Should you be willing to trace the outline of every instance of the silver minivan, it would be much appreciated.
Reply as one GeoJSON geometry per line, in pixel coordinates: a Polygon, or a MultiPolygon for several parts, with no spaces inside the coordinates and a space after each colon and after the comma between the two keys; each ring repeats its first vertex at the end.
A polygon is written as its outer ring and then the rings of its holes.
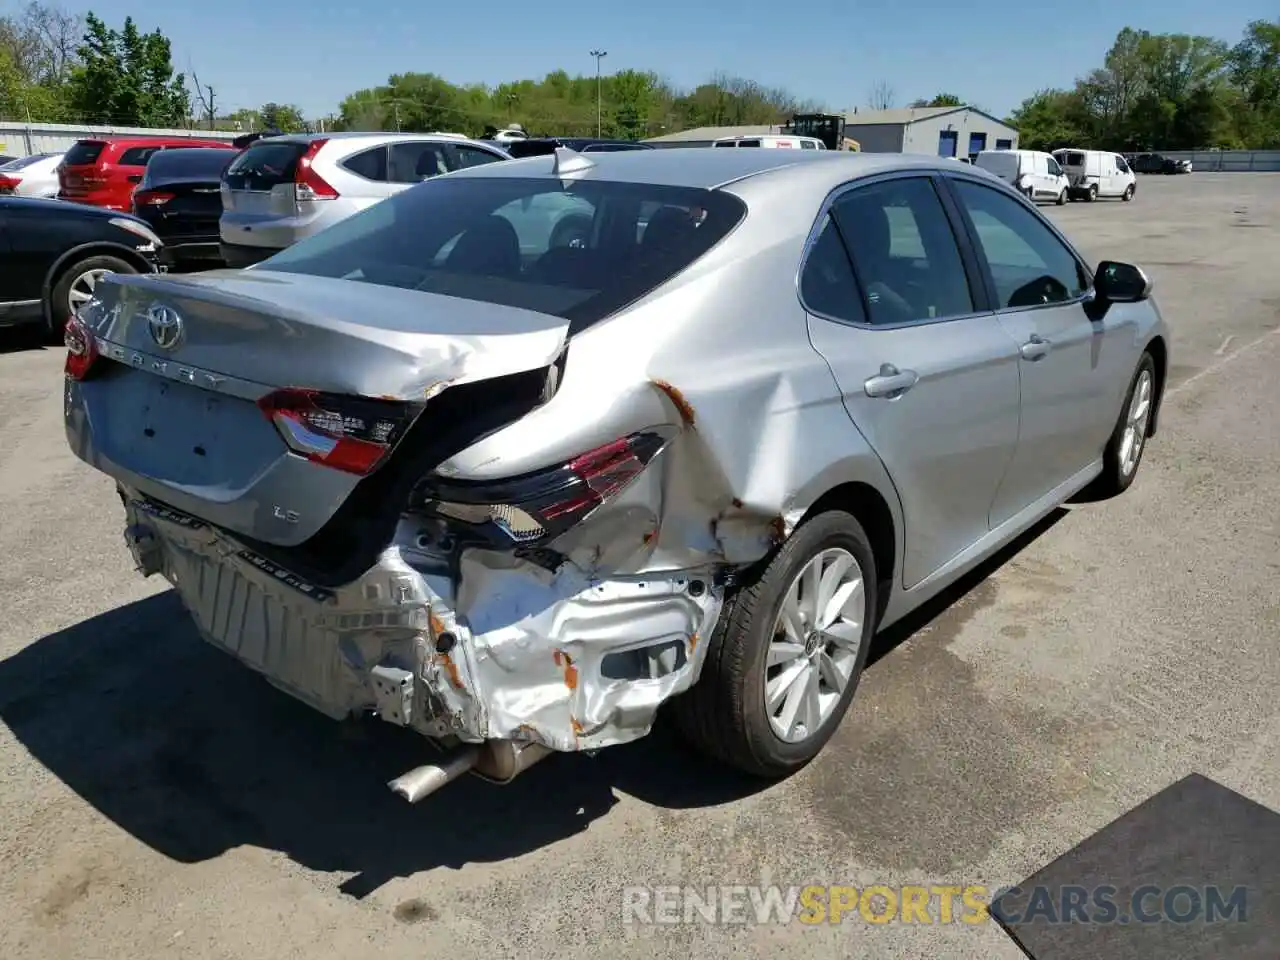
{"type": "Polygon", "coordinates": [[[261,139],[252,144],[229,165],[221,184],[223,212],[220,219],[221,252],[228,266],[240,268],[257,263],[282,249],[420,181],[458,169],[511,159],[500,147],[452,135],[374,132],[288,135],[261,139]]]}

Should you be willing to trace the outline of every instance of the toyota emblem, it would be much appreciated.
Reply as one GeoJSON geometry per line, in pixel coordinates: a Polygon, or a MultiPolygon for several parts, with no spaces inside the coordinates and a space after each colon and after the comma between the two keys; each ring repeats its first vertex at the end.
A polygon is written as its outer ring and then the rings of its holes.
{"type": "Polygon", "coordinates": [[[155,304],[147,311],[147,318],[148,326],[151,337],[156,344],[163,349],[170,350],[176,347],[182,338],[184,328],[181,316],[173,309],[160,304],[155,304]]]}

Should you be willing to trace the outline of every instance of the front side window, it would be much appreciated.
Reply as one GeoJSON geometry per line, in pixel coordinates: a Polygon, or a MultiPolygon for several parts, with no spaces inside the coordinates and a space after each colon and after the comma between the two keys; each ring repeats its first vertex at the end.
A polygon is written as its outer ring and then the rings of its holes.
{"type": "Polygon", "coordinates": [[[504,158],[492,152],[467,145],[455,145],[453,148],[456,160],[454,169],[463,169],[487,164],[503,160],[504,158]]]}
{"type": "Polygon", "coordinates": [[[839,199],[833,207],[833,214],[850,254],[866,300],[868,318],[872,324],[893,324],[960,316],[974,312],[974,303],[955,237],[932,182],[924,177],[894,179],[854,189],[839,199]]]}
{"type": "Polygon", "coordinates": [[[981,254],[988,264],[996,289],[999,309],[1028,307],[1071,300],[1083,294],[1089,287],[1088,277],[1071,251],[1035,213],[1008,196],[982,185],[957,179],[954,188],[977,233],[981,254]]]}
{"type": "Polygon", "coordinates": [[[390,286],[527,309],[564,317],[573,331],[592,324],[671,279],[709,251],[746,215],[745,204],[723,191],[612,181],[575,181],[567,184],[542,178],[460,176],[433,179],[403,191],[277,253],[254,269],[390,286]]]}
{"type": "Polygon", "coordinates": [[[1059,176],[1063,175],[1062,169],[1056,160],[1051,157],[1048,160],[1048,173],[1053,176],[1059,176]]]}
{"type": "Polygon", "coordinates": [[[1124,158],[1120,156],[1115,156],[1115,162],[1117,170],[1122,173],[1126,173],[1130,172],[1130,169],[1124,158]]]}

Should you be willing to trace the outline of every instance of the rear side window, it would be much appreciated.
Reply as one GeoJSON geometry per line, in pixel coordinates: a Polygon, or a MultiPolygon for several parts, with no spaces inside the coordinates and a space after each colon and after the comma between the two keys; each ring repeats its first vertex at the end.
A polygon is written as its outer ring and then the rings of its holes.
{"type": "Polygon", "coordinates": [[[738,141],[738,147],[761,147],[762,143],[760,139],[753,139],[749,140],[742,140],[738,141]]]}
{"type": "Polygon", "coordinates": [[[196,180],[218,180],[236,154],[236,151],[213,148],[181,148],[162,150],[153,154],[147,164],[145,180],[149,184],[196,180]]]}
{"type": "Polygon", "coordinates": [[[415,183],[450,172],[446,147],[444,143],[430,142],[399,142],[388,145],[389,157],[387,173],[387,179],[394,183],[415,183]]]}
{"type": "Polygon", "coordinates": [[[726,142],[717,142],[713,144],[714,147],[721,148],[732,148],[737,146],[736,142],[730,141],[726,142]]]}
{"type": "Polygon", "coordinates": [[[64,157],[64,164],[68,166],[88,165],[95,164],[106,145],[103,141],[82,140],[75,143],[67,152],[64,157]]]}
{"type": "Polygon", "coordinates": [[[973,301],[955,237],[944,209],[929,178],[917,177],[891,180],[851,190],[834,204],[833,215],[850,252],[856,273],[866,296],[869,321],[874,324],[893,324],[960,316],[973,312],[973,301]]]}
{"type": "Polygon", "coordinates": [[[269,191],[276,185],[293,182],[298,160],[308,148],[305,143],[262,140],[255,143],[234,159],[227,169],[224,180],[230,188],[236,190],[269,191]]]}
{"type": "Polygon", "coordinates": [[[738,198],[720,191],[607,181],[576,181],[566,184],[542,178],[443,177],[406,190],[281,251],[255,269],[340,279],[416,290],[542,312],[569,320],[571,331],[587,327],[657,287],[699,259],[741,221],[747,210],[738,198]]]}
{"type": "Polygon", "coordinates": [[[341,162],[341,166],[355,174],[371,181],[386,182],[388,174],[387,146],[379,146],[356,153],[341,162]]]}
{"type": "Polygon", "coordinates": [[[165,149],[163,145],[149,145],[126,148],[121,154],[116,165],[125,166],[146,166],[150,158],[155,154],[165,149]]]}
{"type": "Polygon", "coordinates": [[[804,305],[812,312],[828,318],[855,323],[866,323],[866,318],[860,292],[845,247],[833,220],[828,216],[809,252],[801,274],[800,291],[804,305]]]}

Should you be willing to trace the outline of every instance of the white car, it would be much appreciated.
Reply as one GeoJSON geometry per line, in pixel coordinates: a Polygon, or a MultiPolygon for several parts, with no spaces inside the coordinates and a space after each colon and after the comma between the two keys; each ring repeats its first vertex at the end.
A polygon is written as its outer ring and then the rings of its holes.
{"type": "Polygon", "coordinates": [[[1008,183],[1032,201],[1051,200],[1061,205],[1066,203],[1070,194],[1070,182],[1056,159],[1048,153],[1028,150],[990,150],[978,152],[975,165],[991,173],[1008,183]]]}
{"type": "Polygon", "coordinates": [[[229,267],[249,267],[359,211],[424,180],[470,166],[510,160],[510,156],[497,146],[447,134],[377,133],[304,134],[268,137],[256,141],[230,163],[221,182],[222,212],[219,223],[221,255],[229,267]]]}
{"type": "Polygon", "coordinates": [[[64,153],[41,153],[13,160],[0,167],[0,195],[12,195],[37,198],[55,198],[60,190],[57,169],[63,158],[64,153]]]}
{"type": "Polygon", "coordinates": [[[1091,201],[1101,198],[1119,198],[1125,201],[1131,201],[1136,191],[1136,175],[1121,155],[1105,151],[1065,148],[1054,151],[1053,155],[1071,180],[1071,196],[1091,201]]]}
{"type": "Polygon", "coordinates": [[[712,143],[713,147],[739,148],[744,147],[819,150],[826,150],[826,145],[816,137],[785,135],[771,135],[757,136],[747,135],[719,138],[712,143]]]}

